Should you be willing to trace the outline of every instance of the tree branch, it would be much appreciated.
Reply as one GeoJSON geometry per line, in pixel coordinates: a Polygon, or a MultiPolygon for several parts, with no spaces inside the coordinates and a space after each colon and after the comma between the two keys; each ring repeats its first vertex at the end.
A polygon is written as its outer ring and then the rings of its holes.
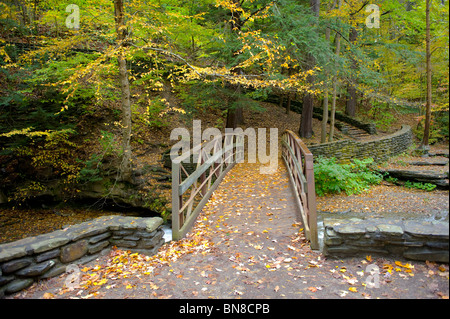
{"type": "Polygon", "coordinates": [[[352,13],[349,13],[350,16],[352,16],[358,13],[368,4],[369,4],[369,1],[365,1],[360,8],[356,11],[352,13]]]}

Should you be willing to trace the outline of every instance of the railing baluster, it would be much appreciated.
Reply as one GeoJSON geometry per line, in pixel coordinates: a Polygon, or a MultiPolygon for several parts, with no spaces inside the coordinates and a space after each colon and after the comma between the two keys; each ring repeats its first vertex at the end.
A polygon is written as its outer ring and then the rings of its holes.
{"type": "Polygon", "coordinates": [[[228,171],[231,170],[240,156],[238,152],[243,152],[243,137],[239,137],[235,134],[226,134],[224,140],[217,138],[197,146],[191,151],[200,149],[200,158],[198,159],[196,171],[189,174],[181,164],[181,160],[187,159],[187,155],[181,155],[172,160],[172,237],[175,241],[185,236],[193,224],[197,216],[212,194],[228,171]],[[183,196],[189,189],[191,189],[189,198],[183,205],[183,196]],[[182,171],[186,176],[184,182],[182,179],[182,171]],[[196,204],[196,198],[198,194],[200,201],[196,204]],[[206,153],[212,151],[212,155],[206,153]],[[213,177],[217,178],[213,182],[213,177]],[[242,144],[238,141],[242,141],[242,144]]]}
{"type": "Polygon", "coordinates": [[[309,240],[312,249],[319,249],[318,241],[316,203],[313,164],[313,156],[301,139],[300,139],[292,132],[287,130],[283,133],[282,140],[282,156],[285,162],[289,172],[290,179],[293,185],[299,207],[305,228],[306,235],[309,240]]]}

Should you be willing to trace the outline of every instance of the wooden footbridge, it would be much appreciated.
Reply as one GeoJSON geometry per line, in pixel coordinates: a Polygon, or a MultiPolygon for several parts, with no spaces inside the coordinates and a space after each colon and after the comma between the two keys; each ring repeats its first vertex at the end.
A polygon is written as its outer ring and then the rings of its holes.
{"type": "MultiPolygon", "coordinates": [[[[184,154],[172,154],[172,235],[174,240],[180,239],[188,233],[202,209],[208,201],[215,190],[224,178],[233,168],[237,164],[244,165],[244,135],[232,133],[211,140],[197,146],[184,154]],[[192,168],[192,160],[197,164],[192,168]]],[[[287,130],[281,136],[281,156],[285,165],[280,165],[278,169],[287,171],[290,182],[290,187],[276,188],[266,188],[266,194],[261,194],[264,196],[290,202],[284,209],[287,215],[300,217],[306,237],[310,243],[311,249],[319,249],[317,227],[316,202],[313,165],[313,156],[301,139],[292,132],[287,130]]],[[[258,196],[262,189],[255,187],[255,193],[253,197],[258,196]]],[[[229,182],[227,187],[232,189],[239,186],[229,182]]]]}

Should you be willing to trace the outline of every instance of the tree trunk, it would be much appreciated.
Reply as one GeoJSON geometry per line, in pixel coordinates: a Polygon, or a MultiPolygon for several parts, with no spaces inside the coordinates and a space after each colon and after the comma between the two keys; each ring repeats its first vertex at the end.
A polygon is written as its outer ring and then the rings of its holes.
{"type": "Polygon", "coordinates": [[[356,90],[355,86],[351,83],[349,83],[347,89],[347,96],[346,109],[345,111],[346,115],[353,117],[356,115],[356,102],[357,104],[356,90]]]}
{"type": "Polygon", "coordinates": [[[227,113],[226,128],[230,128],[234,129],[239,126],[237,125],[243,124],[243,111],[242,107],[236,107],[238,108],[228,109],[227,113]]]}
{"type": "MultiPolygon", "coordinates": [[[[314,98],[313,94],[305,93],[303,97],[303,106],[299,131],[299,136],[305,138],[310,138],[314,134],[312,128],[314,98]]],[[[320,7],[320,0],[310,0],[310,6],[312,10],[316,17],[319,17],[320,7]]],[[[311,69],[314,67],[315,61],[315,57],[308,53],[306,63],[308,68],[311,69]]],[[[308,76],[308,82],[312,85],[314,84],[315,80],[313,76],[308,76]]]]}
{"type": "MultiPolygon", "coordinates": [[[[330,119],[330,125],[329,142],[332,142],[334,138],[335,115],[336,107],[337,84],[337,76],[336,71],[334,72],[332,83],[332,101],[330,119]]],[[[335,40],[335,50],[336,60],[339,56],[340,52],[340,45],[341,35],[338,33],[336,33],[335,40]]],[[[342,3],[343,0],[339,0],[338,5],[338,11],[341,7],[342,3]]]]}
{"type": "Polygon", "coordinates": [[[291,98],[291,93],[288,93],[288,97],[286,107],[286,114],[289,115],[290,113],[291,104],[292,96],[291,98]]]}
{"type": "Polygon", "coordinates": [[[426,107],[426,113],[424,133],[422,142],[420,148],[424,150],[429,150],[429,139],[430,131],[431,117],[432,87],[431,58],[430,46],[431,42],[430,27],[430,4],[431,0],[426,0],[426,70],[427,84],[426,107]]]}
{"type": "MultiPolygon", "coordinates": [[[[329,113],[328,106],[328,85],[329,84],[325,83],[324,95],[323,104],[323,109],[321,131],[321,143],[325,143],[326,141],[327,130],[328,114],[329,113]]],[[[327,43],[329,42],[330,38],[330,31],[331,31],[329,27],[327,27],[326,30],[326,37],[327,43]]]]}
{"type": "MultiPolygon", "coordinates": [[[[345,113],[349,116],[354,117],[356,114],[356,108],[357,102],[356,89],[351,79],[349,83],[348,82],[347,93],[347,101],[345,113]]],[[[352,27],[350,31],[349,38],[349,40],[352,44],[356,41],[358,34],[356,29],[352,27]]],[[[352,66],[353,72],[356,72],[356,61],[353,57],[352,60],[352,66]]]]}
{"type": "Polygon", "coordinates": [[[121,47],[121,50],[118,55],[119,77],[121,92],[122,118],[122,148],[123,152],[121,162],[119,169],[119,176],[118,180],[132,182],[132,174],[131,157],[132,155],[130,142],[132,125],[131,120],[131,109],[130,88],[129,84],[126,59],[125,59],[123,50],[124,44],[123,42],[126,37],[126,29],[124,23],[123,0],[114,0],[116,30],[118,41],[121,47]]]}
{"type": "Polygon", "coordinates": [[[301,120],[299,132],[299,137],[307,138],[311,138],[313,134],[312,126],[313,110],[313,95],[309,94],[305,94],[303,97],[303,107],[301,116],[301,120]]]}
{"type": "MultiPolygon", "coordinates": [[[[241,106],[236,106],[238,107],[229,108],[227,111],[226,128],[231,128],[233,129],[240,125],[244,123],[244,119],[243,110],[241,106]]],[[[236,12],[230,21],[231,32],[239,33],[244,23],[241,18],[240,12],[236,12]]],[[[238,84],[236,89],[236,93],[237,101],[240,97],[241,93],[241,86],[242,85],[238,84]]],[[[243,75],[243,70],[240,68],[238,68],[233,72],[239,75],[243,75]]],[[[239,0],[232,0],[235,5],[241,6],[239,0]]]]}

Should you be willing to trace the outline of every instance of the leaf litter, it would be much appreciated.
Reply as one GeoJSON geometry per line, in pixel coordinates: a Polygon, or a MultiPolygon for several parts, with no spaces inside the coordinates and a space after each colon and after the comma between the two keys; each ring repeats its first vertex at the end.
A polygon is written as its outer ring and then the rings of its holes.
{"type": "MultiPolygon", "coordinates": [[[[252,186],[240,181],[253,181],[256,174],[246,164],[237,166],[224,180],[200,214],[191,231],[181,241],[165,243],[154,256],[147,256],[130,251],[114,248],[104,264],[83,267],[79,291],[70,291],[64,286],[57,295],[71,294],[71,298],[100,298],[120,289],[132,293],[144,289],[146,298],[165,298],[172,296],[192,298],[207,297],[211,298],[224,297],[222,289],[227,289],[228,296],[236,298],[263,297],[326,297],[335,294],[342,298],[355,298],[396,297],[397,285],[414,279],[414,275],[422,272],[431,278],[448,279],[448,265],[428,263],[424,266],[420,264],[366,256],[362,261],[357,259],[335,260],[327,259],[320,253],[311,250],[303,232],[301,223],[282,215],[289,210],[288,201],[280,201],[279,197],[288,179],[278,171],[271,179],[266,176],[259,176],[259,187],[252,186]],[[367,289],[365,282],[367,275],[364,271],[369,262],[379,265],[381,290],[367,289]],[[274,202],[287,203],[282,210],[268,210],[274,202]],[[259,192],[266,192],[264,196],[256,196],[259,192]]],[[[433,294],[438,298],[445,298],[448,294],[448,290],[435,288],[433,294]]],[[[49,299],[58,296],[50,293],[44,296],[49,299]]],[[[404,290],[409,291],[406,284],[404,290]]]]}

